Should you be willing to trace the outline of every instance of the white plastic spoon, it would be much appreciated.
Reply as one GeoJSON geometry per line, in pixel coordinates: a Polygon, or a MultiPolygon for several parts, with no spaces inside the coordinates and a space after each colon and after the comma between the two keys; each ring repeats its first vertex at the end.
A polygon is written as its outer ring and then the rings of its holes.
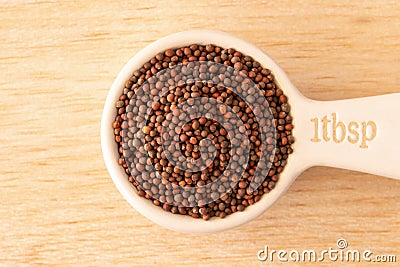
{"type": "Polygon", "coordinates": [[[257,47],[241,39],[223,32],[216,31],[196,30],[170,35],[151,44],[142,50],[129,61],[118,75],[111,88],[106,101],[103,113],[101,127],[101,139],[103,154],[107,168],[114,182],[121,193],[132,206],[149,219],[167,228],[177,231],[191,233],[210,233],[229,229],[240,225],[256,218],[269,208],[289,187],[300,173],[313,166],[329,166],[375,174],[400,180],[399,132],[400,128],[400,93],[370,97],[335,101],[317,101],[306,98],[292,84],[286,75],[274,61],[257,47]],[[193,44],[213,44],[226,48],[234,48],[260,62],[262,66],[270,69],[275,77],[276,81],[288,97],[295,127],[293,131],[296,140],[293,146],[294,153],[289,156],[288,162],[275,188],[263,196],[261,200],[247,208],[242,212],[236,212],[223,219],[217,218],[212,218],[208,221],[193,218],[189,216],[176,215],[165,211],[148,200],[139,196],[133,186],[128,180],[123,168],[118,163],[118,153],[113,131],[112,123],[116,115],[115,103],[123,90],[125,82],[132,75],[133,71],[139,68],[156,54],[171,48],[176,48],[193,44]]]}

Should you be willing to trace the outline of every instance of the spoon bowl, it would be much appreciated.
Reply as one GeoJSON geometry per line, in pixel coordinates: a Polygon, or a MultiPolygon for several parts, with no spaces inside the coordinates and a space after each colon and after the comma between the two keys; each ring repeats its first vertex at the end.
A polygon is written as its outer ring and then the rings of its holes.
{"type": "Polygon", "coordinates": [[[304,97],[291,82],[282,69],[264,52],[252,44],[229,34],[217,31],[197,30],[177,33],[163,38],[149,45],[134,56],[125,66],[118,75],[111,87],[104,108],[101,125],[101,142],[104,159],[108,170],[117,188],[129,203],[139,212],[154,222],[165,227],[176,231],[190,233],[209,233],[221,231],[236,227],[252,220],[261,215],[279,199],[302,172],[312,166],[331,166],[366,172],[398,179],[400,178],[400,169],[397,164],[397,151],[399,144],[396,134],[399,127],[396,123],[398,121],[400,94],[396,94],[339,101],[316,101],[304,97]],[[156,54],[165,50],[194,44],[214,44],[224,48],[233,48],[255,59],[263,66],[271,70],[277,84],[285,93],[288,97],[294,124],[293,134],[296,140],[293,146],[293,150],[275,188],[268,193],[263,195],[260,201],[248,207],[242,212],[236,212],[223,219],[214,217],[207,221],[186,216],[178,215],[165,211],[148,200],[138,195],[136,189],[128,180],[123,167],[118,164],[119,155],[117,146],[114,140],[114,133],[111,125],[117,114],[114,104],[118,99],[124,87],[125,82],[130,78],[134,70],[138,69],[156,54]]]}

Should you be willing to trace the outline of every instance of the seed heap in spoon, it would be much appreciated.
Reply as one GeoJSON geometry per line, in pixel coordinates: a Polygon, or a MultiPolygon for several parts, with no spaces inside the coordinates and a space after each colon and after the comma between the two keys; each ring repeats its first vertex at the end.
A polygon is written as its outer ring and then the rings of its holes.
{"type": "Polygon", "coordinates": [[[170,49],[158,54],[139,69],[133,72],[116,104],[117,114],[113,126],[120,157],[118,162],[125,170],[128,179],[134,186],[140,196],[148,199],[165,210],[177,214],[186,215],[207,220],[215,216],[222,218],[232,213],[240,211],[260,200],[263,194],[267,193],[274,188],[286,164],[294,142],[292,132],[293,126],[287,97],[275,82],[271,71],[265,68],[252,58],[232,49],[225,49],[211,44],[205,45],[192,45],[175,49],[170,49]],[[187,102],[193,104],[183,108],[191,119],[185,121],[179,106],[187,102]],[[182,158],[178,152],[168,154],[169,148],[174,142],[178,144],[182,158]],[[190,112],[207,112],[216,116],[191,116],[190,112]],[[213,145],[201,146],[205,139],[212,141],[213,145]],[[138,116],[138,112],[147,113],[146,120],[138,116]],[[265,109],[251,108],[260,103],[264,105],[265,109]],[[258,122],[260,114],[271,114],[258,122]],[[205,157],[205,168],[197,168],[205,157]],[[153,98],[150,111],[144,108],[153,98]],[[195,193],[179,189],[195,188],[195,193]],[[261,169],[262,177],[256,175],[257,169],[261,169]],[[240,154],[247,154],[248,158],[244,161],[240,154]],[[221,118],[227,123],[221,124],[221,118]]]}

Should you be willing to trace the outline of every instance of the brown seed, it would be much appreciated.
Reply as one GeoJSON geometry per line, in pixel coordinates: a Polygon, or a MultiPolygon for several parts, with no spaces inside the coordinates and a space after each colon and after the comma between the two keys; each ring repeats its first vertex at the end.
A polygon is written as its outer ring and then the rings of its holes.
{"type": "Polygon", "coordinates": [[[234,68],[238,70],[241,70],[243,68],[243,64],[241,62],[237,62],[234,64],[234,68]]]}
{"type": "Polygon", "coordinates": [[[240,181],[239,184],[239,188],[243,189],[247,187],[247,183],[243,181],[240,181]]]}
{"type": "Polygon", "coordinates": [[[204,208],[200,208],[199,211],[199,213],[202,215],[206,215],[207,213],[207,209],[203,207],[204,208]]]}
{"type": "Polygon", "coordinates": [[[170,57],[174,55],[176,53],[171,49],[169,49],[165,51],[165,55],[168,57],[170,57]]]}
{"type": "Polygon", "coordinates": [[[285,130],[288,130],[289,131],[293,129],[293,125],[292,124],[289,124],[285,125],[285,130]]]}
{"type": "Polygon", "coordinates": [[[151,127],[147,126],[144,126],[142,129],[143,133],[145,134],[149,134],[151,130],[151,127]]]}
{"type": "Polygon", "coordinates": [[[172,102],[173,101],[175,96],[172,94],[168,94],[167,99],[168,102],[172,102]]]}
{"type": "Polygon", "coordinates": [[[282,139],[282,145],[286,145],[288,143],[288,139],[285,137],[283,138],[282,139]]]}
{"type": "Polygon", "coordinates": [[[185,47],[187,48],[184,48],[184,54],[188,56],[191,55],[192,51],[189,47],[185,47]]]}
{"type": "Polygon", "coordinates": [[[123,107],[124,105],[124,101],[117,101],[116,103],[116,107],[119,108],[123,107]]]}

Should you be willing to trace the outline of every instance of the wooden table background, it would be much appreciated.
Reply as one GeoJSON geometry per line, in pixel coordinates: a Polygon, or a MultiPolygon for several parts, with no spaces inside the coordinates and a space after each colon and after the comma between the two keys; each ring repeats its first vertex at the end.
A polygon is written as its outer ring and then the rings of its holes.
{"type": "Polygon", "coordinates": [[[303,173],[278,203],[258,219],[241,227],[221,233],[203,236],[175,233],[152,223],[129,206],[116,189],[105,167],[100,146],[100,122],[103,105],[111,83],[128,59],[149,43],[168,34],[187,29],[220,29],[249,40],[263,49],[282,66],[293,82],[306,96],[321,100],[330,100],[399,92],[400,54],[400,4],[397,0],[377,1],[288,1],[24,1],[10,0],[0,3],[0,238],[0,266],[245,266],[266,266],[257,260],[256,252],[266,245],[273,249],[322,249],[335,248],[337,239],[345,238],[353,249],[371,249],[376,254],[395,254],[400,262],[400,183],[391,179],[360,173],[323,167],[313,168],[303,173]]]}

